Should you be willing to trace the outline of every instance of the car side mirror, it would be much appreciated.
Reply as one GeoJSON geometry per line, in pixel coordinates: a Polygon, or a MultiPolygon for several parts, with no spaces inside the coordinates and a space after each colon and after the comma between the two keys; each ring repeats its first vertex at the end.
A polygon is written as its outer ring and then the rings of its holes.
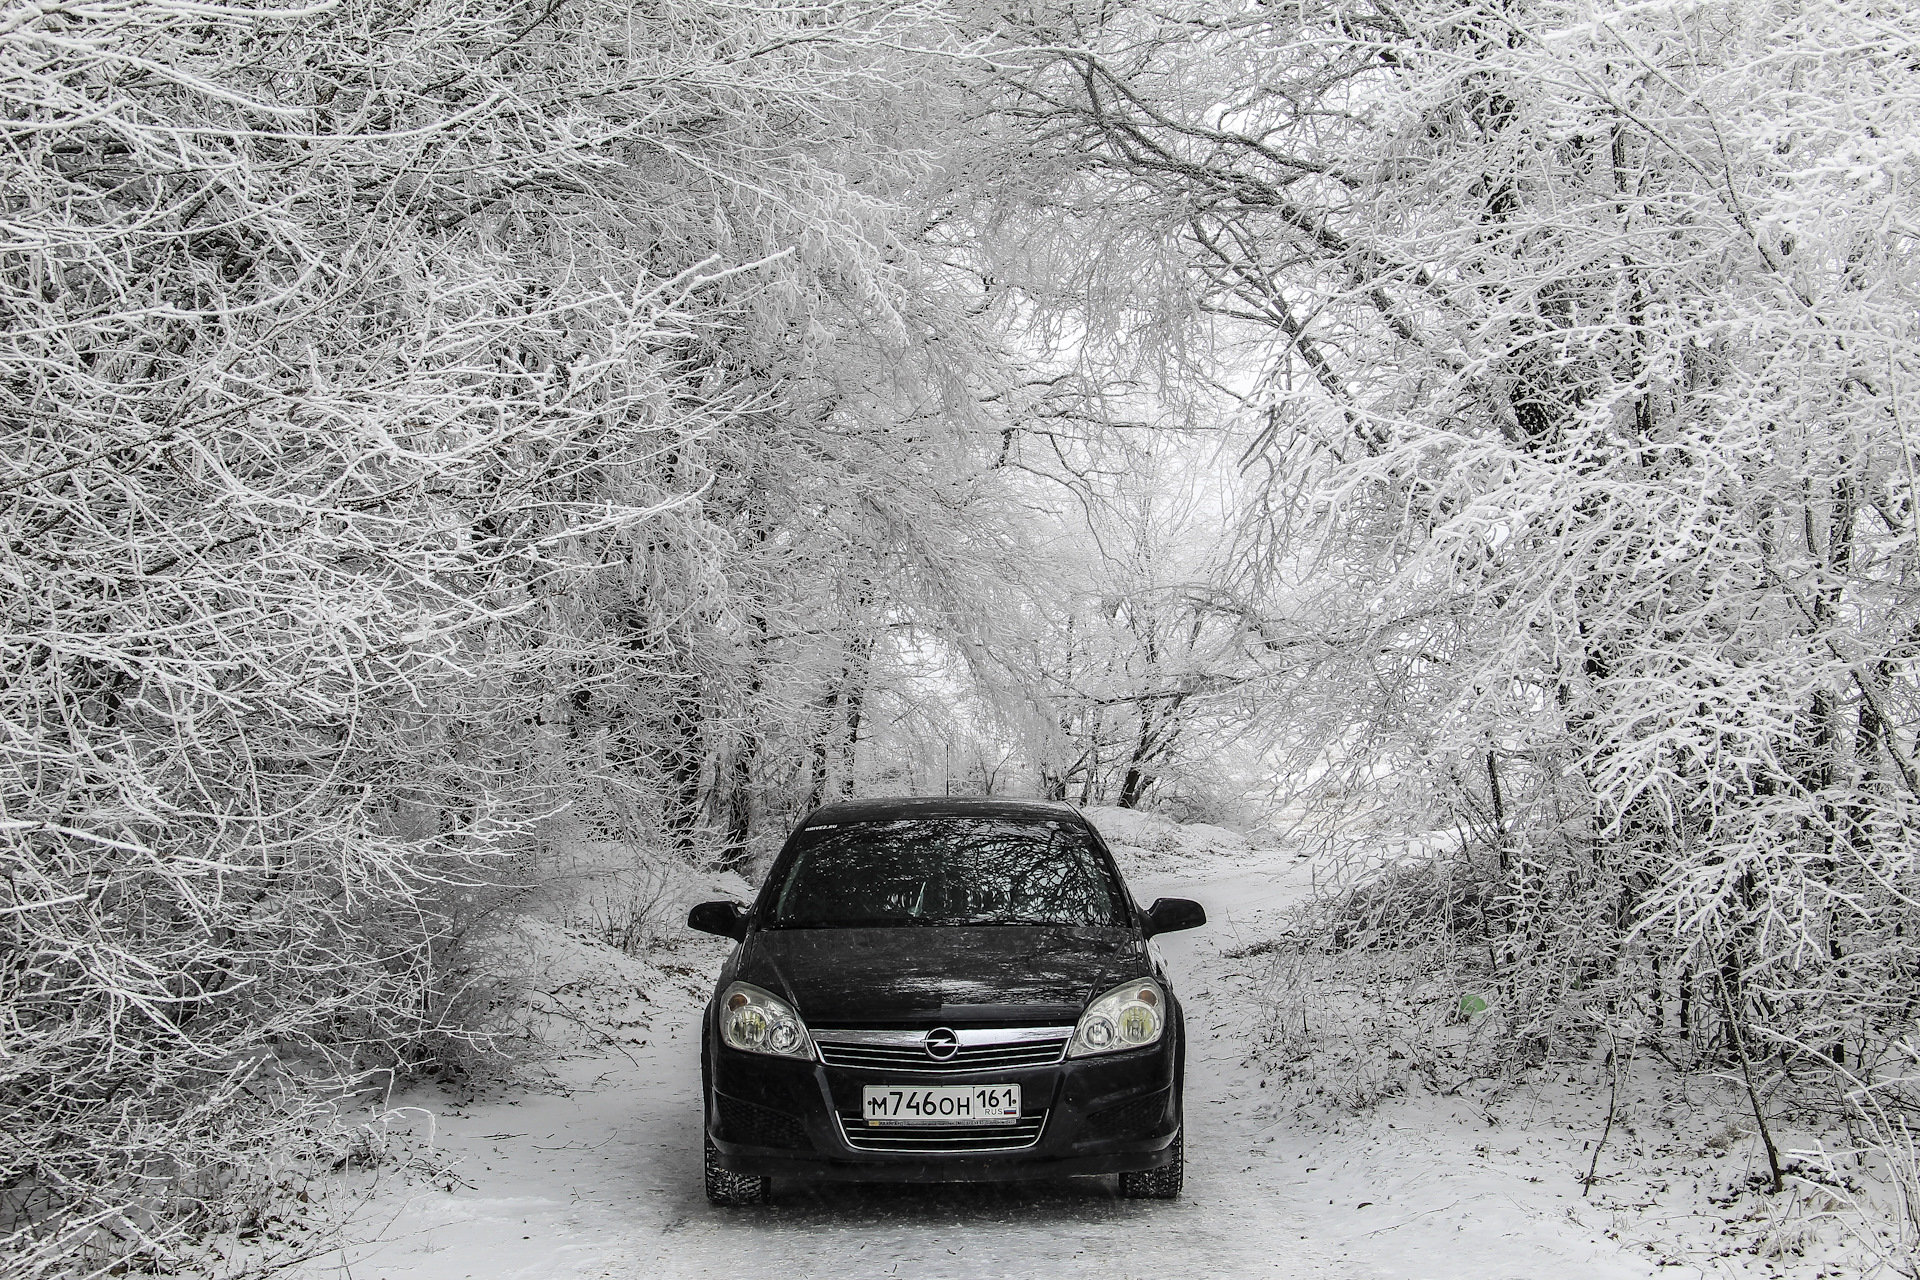
{"type": "Polygon", "coordinates": [[[687,920],[688,928],[736,940],[745,939],[747,914],[740,904],[730,901],[710,901],[696,905],[690,910],[687,920]]]}
{"type": "Polygon", "coordinates": [[[1206,913],[1200,904],[1191,900],[1175,898],[1159,898],[1145,912],[1145,935],[1150,937],[1165,933],[1194,928],[1206,924],[1206,913]]]}

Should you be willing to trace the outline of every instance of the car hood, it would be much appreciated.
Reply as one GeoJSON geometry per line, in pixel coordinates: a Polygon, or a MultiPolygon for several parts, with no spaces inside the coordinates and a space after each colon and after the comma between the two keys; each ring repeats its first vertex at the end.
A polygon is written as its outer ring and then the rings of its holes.
{"type": "Polygon", "coordinates": [[[1145,944],[1133,930],[1118,928],[991,926],[773,930],[753,932],[743,950],[735,976],[790,999],[805,1022],[812,1026],[1062,1025],[1074,1022],[1092,998],[1109,987],[1152,970],[1145,944]]]}

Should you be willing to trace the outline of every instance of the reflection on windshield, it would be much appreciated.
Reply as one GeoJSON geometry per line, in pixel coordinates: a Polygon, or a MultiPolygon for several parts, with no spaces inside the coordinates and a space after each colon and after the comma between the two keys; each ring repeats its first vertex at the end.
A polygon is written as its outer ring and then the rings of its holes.
{"type": "Polygon", "coordinates": [[[1118,889],[1084,831],[1056,822],[949,817],[860,823],[816,830],[792,862],[774,901],[772,927],[867,927],[1016,924],[1105,926],[1125,924],[1118,889]]]}

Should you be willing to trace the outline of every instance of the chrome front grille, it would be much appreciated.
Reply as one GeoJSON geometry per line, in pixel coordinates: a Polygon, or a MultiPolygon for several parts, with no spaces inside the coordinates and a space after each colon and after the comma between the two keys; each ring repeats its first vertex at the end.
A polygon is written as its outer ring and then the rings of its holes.
{"type": "Polygon", "coordinates": [[[823,1060],[827,1065],[897,1072],[945,1074],[967,1073],[1051,1065],[1061,1060],[1074,1031],[1073,1027],[965,1029],[950,1032],[957,1044],[949,1057],[938,1058],[928,1051],[928,1031],[817,1029],[812,1035],[823,1060]]]}
{"type": "Polygon", "coordinates": [[[847,1142],[857,1150],[938,1153],[988,1152],[1020,1150],[1037,1144],[1046,1119],[1046,1111],[1032,1115],[1023,1115],[1015,1124],[966,1126],[944,1125],[910,1126],[874,1126],[859,1118],[842,1115],[840,1119],[847,1142]]]}

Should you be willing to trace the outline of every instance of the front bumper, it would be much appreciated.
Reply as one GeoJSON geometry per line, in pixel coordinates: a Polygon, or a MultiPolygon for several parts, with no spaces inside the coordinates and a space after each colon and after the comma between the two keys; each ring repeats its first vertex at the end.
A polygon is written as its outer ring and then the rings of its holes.
{"type": "Polygon", "coordinates": [[[839,1066],[739,1052],[720,1044],[708,1018],[706,1127],[723,1167],[735,1174],[827,1180],[926,1182],[1037,1179],[1151,1170],[1168,1165],[1180,1121],[1181,1036],[1177,1016],[1159,1043],[1144,1049],[1037,1066],[942,1073],[936,1078],[881,1068],[839,1066]],[[1022,1087],[1022,1123],[1017,1132],[1000,1131],[982,1141],[1003,1144],[1031,1140],[1029,1145],[986,1150],[952,1150],[953,1130],[940,1134],[943,1149],[864,1150],[857,1145],[866,1129],[859,1110],[864,1086],[1001,1084],[1016,1083],[1022,1087]]]}

